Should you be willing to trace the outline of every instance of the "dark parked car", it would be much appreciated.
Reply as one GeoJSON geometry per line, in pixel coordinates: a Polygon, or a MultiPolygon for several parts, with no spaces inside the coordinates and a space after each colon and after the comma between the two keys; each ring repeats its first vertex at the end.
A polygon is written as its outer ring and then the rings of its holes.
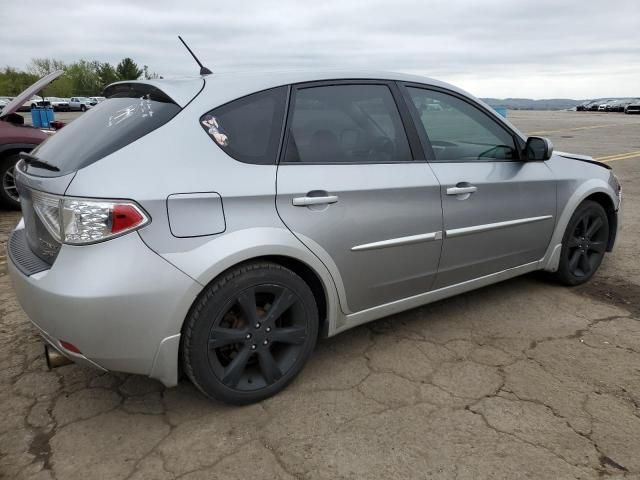
{"type": "Polygon", "coordinates": [[[588,109],[587,107],[593,102],[589,101],[586,101],[588,102],[585,102],[576,106],[576,111],[584,111],[588,109]]]}
{"type": "Polygon", "coordinates": [[[598,109],[602,101],[601,100],[597,100],[587,104],[585,107],[585,111],[598,111],[598,109]]]}
{"type": "Polygon", "coordinates": [[[613,112],[618,111],[618,106],[621,102],[621,100],[610,100],[612,101],[606,103],[605,106],[604,110],[607,112],[613,112]]]}
{"type": "Polygon", "coordinates": [[[640,114],[640,99],[636,99],[625,107],[624,112],[626,114],[640,114]]]}
{"type": "Polygon", "coordinates": [[[58,71],[43,77],[5,105],[0,114],[0,177],[1,181],[0,196],[0,205],[11,208],[20,208],[19,197],[15,181],[15,166],[19,159],[19,152],[28,152],[37,146],[47,138],[48,134],[41,130],[24,124],[24,118],[16,112],[36,93],[40,91],[47,85],[60,76],[64,72],[58,71]]]}

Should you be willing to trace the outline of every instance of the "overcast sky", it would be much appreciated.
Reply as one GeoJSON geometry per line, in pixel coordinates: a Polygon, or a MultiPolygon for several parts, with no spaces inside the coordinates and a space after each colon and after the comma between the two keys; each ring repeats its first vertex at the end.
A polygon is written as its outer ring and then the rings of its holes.
{"type": "Polygon", "coordinates": [[[193,0],[154,0],[150,1],[116,0],[57,0],[49,3],[41,0],[0,0],[0,64],[24,68],[32,57],[55,57],[69,62],[81,58],[115,62],[126,56],[166,77],[195,74],[198,70],[175,36],[181,33],[205,64],[214,71],[315,68],[368,68],[418,73],[451,82],[481,97],[584,98],[615,96],[640,96],[640,0],[451,0],[439,1],[401,0],[320,0],[315,2],[282,0],[193,0]]]}

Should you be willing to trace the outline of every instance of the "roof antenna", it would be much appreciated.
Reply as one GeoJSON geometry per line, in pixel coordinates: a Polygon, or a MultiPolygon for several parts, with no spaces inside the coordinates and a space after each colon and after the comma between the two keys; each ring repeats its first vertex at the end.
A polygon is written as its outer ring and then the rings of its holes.
{"type": "Polygon", "coordinates": [[[203,75],[212,74],[213,72],[203,65],[193,52],[179,34],[178,38],[189,52],[200,67],[200,75],[203,75]]]}

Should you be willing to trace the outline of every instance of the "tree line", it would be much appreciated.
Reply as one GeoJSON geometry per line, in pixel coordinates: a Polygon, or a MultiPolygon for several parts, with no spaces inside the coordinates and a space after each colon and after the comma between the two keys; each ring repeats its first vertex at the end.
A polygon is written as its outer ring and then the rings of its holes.
{"type": "Polygon", "coordinates": [[[116,66],[110,63],[83,59],[70,63],[66,63],[60,60],[47,58],[33,58],[25,70],[21,70],[7,66],[0,73],[0,96],[15,96],[43,76],[57,70],[63,70],[64,74],[43,90],[42,95],[53,97],[88,96],[100,95],[103,89],[109,84],[117,81],[126,80],[162,78],[157,74],[150,71],[146,64],[141,68],[130,57],[122,59],[116,66]]]}

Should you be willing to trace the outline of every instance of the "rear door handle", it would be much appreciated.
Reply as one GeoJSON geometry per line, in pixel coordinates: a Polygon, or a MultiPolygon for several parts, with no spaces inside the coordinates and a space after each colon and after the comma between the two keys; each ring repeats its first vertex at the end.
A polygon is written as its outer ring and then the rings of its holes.
{"type": "Polygon", "coordinates": [[[455,186],[457,187],[449,187],[446,191],[447,195],[458,195],[471,194],[476,192],[478,187],[474,186],[467,186],[461,187],[455,186]]]}
{"type": "Polygon", "coordinates": [[[292,203],[295,206],[307,206],[327,204],[333,204],[338,202],[338,196],[334,195],[329,195],[325,196],[312,196],[297,197],[293,198],[292,203]]]}

